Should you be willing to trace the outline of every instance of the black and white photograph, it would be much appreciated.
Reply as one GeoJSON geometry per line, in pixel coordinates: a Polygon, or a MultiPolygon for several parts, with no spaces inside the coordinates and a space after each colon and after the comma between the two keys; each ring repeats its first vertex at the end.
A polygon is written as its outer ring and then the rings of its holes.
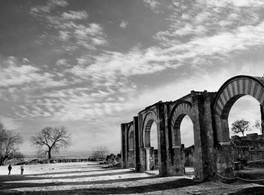
{"type": "Polygon", "coordinates": [[[185,195],[264,195],[264,0],[0,0],[0,195],[88,195],[92,194],[185,195]]]}

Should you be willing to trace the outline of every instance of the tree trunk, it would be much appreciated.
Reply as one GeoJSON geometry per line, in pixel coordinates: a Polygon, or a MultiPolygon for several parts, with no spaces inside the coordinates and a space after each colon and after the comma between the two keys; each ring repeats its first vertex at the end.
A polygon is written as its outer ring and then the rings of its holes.
{"type": "Polygon", "coordinates": [[[7,156],[4,156],[0,158],[0,165],[4,165],[7,158],[7,156]]]}
{"type": "Polygon", "coordinates": [[[48,160],[50,163],[51,157],[51,148],[49,148],[48,153],[48,160]]]}

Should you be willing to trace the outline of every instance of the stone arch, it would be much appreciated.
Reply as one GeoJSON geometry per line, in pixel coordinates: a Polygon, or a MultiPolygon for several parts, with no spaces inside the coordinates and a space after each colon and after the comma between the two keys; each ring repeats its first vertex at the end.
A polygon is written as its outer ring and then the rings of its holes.
{"type": "Polygon", "coordinates": [[[161,174],[161,160],[160,153],[161,149],[159,137],[159,131],[158,126],[157,127],[157,133],[158,149],[154,149],[151,145],[151,128],[154,122],[157,125],[158,125],[158,121],[157,114],[155,111],[156,110],[150,110],[145,116],[143,121],[142,130],[142,142],[144,157],[143,163],[145,168],[144,169],[146,170],[159,169],[159,174],[161,174]],[[158,156],[156,155],[157,153],[158,155],[158,156]]]}
{"type": "Polygon", "coordinates": [[[146,115],[143,121],[143,127],[142,131],[143,137],[142,135],[143,141],[142,139],[143,144],[142,142],[143,147],[150,147],[150,133],[151,127],[154,121],[155,122],[157,123],[157,115],[155,111],[152,111],[147,114],[146,115]]]}
{"type": "Polygon", "coordinates": [[[220,88],[217,93],[214,100],[213,105],[214,126],[215,128],[214,139],[216,147],[216,157],[217,155],[216,164],[216,170],[218,174],[228,176],[233,176],[233,161],[230,152],[232,149],[230,142],[229,134],[228,117],[230,111],[234,103],[241,97],[245,95],[249,95],[259,101],[260,105],[262,106],[264,102],[264,78],[259,77],[255,77],[243,75],[239,75],[231,78],[224,83],[220,88]]]}
{"type": "Polygon", "coordinates": [[[187,114],[192,121],[193,122],[194,120],[192,112],[192,105],[190,102],[186,101],[179,101],[173,108],[170,115],[169,125],[170,129],[169,128],[170,136],[170,145],[169,143],[171,157],[170,155],[171,163],[171,167],[172,165],[173,169],[177,175],[182,175],[185,173],[184,162],[184,154],[182,150],[180,126],[183,119],[187,114]]]}
{"type": "Polygon", "coordinates": [[[191,119],[193,122],[192,111],[192,107],[191,103],[186,101],[182,101],[174,106],[171,113],[170,122],[171,131],[172,145],[173,147],[182,145],[181,144],[180,137],[180,125],[183,119],[187,114],[191,119]]]}
{"type": "Polygon", "coordinates": [[[229,138],[228,117],[229,113],[234,103],[242,96],[249,95],[253,97],[258,100],[262,106],[264,103],[264,78],[260,77],[256,77],[241,75],[229,79],[221,86],[216,95],[213,108],[215,117],[216,127],[216,141],[221,144],[229,143],[229,138]]]}

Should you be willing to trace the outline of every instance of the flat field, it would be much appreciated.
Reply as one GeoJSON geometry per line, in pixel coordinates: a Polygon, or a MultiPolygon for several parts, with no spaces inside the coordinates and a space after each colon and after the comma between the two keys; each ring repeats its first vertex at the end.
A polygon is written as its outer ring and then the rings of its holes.
{"type": "Polygon", "coordinates": [[[235,183],[231,184],[224,184],[220,182],[207,182],[198,184],[193,182],[188,176],[159,177],[152,173],[134,173],[134,171],[129,169],[106,169],[95,163],[91,162],[85,162],[83,163],[64,163],[48,164],[26,165],[25,168],[24,175],[20,176],[20,166],[13,166],[12,173],[11,175],[7,175],[7,166],[0,167],[0,194],[64,194],[136,194],[212,194],[216,195],[225,194],[259,194],[264,193],[264,186],[256,184],[235,183]]]}

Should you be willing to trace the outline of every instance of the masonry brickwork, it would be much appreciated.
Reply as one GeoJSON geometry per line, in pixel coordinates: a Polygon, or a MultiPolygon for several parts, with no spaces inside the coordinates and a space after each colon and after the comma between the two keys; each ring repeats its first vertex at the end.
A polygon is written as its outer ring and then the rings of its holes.
{"type": "MultiPolygon", "coordinates": [[[[180,126],[183,118],[187,115],[190,117],[193,123],[194,139],[194,158],[193,162],[195,178],[200,181],[212,178],[219,174],[225,176],[229,176],[233,174],[233,165],[230,153],[231,146],[230,144],[228,124],[228,114],[233,104],[241,97],[245,95],[250,95],[257,99],[260,104],[261,112],[263,115],[264,95],[264,79],[260,77],[254,77],[243,75],[231,78],[222,85],[218,92],[196,91],[191,91],[191,93],[175,101],[163,102],[161,101],[147,107],[138,113],[131,122],[121,124],[121,144],[122,168],[134,167],[138,173],[151,169],[150,154],[151,156],[150,133],[151,127],[154,122],[157,126],[158,142],[158,167],[160,176],[179,175],[184,175],[183,151],[181,148],[180,126]]],[[[264,116],[262,115],[262,121],[264,120],[264,116]]]]}

